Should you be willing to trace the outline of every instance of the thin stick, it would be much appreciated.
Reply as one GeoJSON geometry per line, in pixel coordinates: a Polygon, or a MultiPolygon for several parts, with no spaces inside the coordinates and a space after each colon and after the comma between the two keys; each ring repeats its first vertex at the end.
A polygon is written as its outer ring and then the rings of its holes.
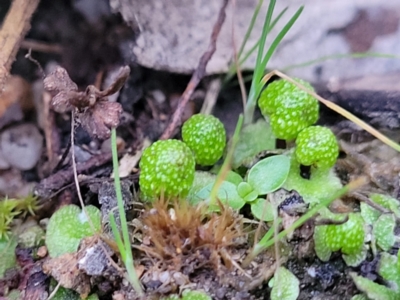
{"type": "Polygon", "coordinates": [[[27,49],[31,49],[32,51],[48,53],[61,54],[62,52],[62,48],[60,45],[56,44],[52,44],[40,41],[30,39],[26,39],[21,42],[21,48],[27,49]]]}
{"type": "Polygon", "coordinates": [[[390,210],[385,208],[377,203],[376,203],[366,196],[358,192],[354,192],[349,194],[350,198],[351,197],[357,198],[356,199],[365,203],[375,209],[382,213],[388,213],[392,212],[390,210]]]}
{"type": "MultiPolygon", "coordinates": [[[[241,71],[239,60],[239,56],[243,50],[244,46],[244,42],[240,50],[240,54],[238,54],[236,46],[235,31],[235,18],[234,18],[236,11],[236,0],[233,0],[233,7],[232,28],[232,41],[234,57],[234,62],[236,70],[238,81],[240,87],[242,99],[243,106],[243,110],[245,110],[246,105],[247,101],[247,93],[242,74],[242,69],[241,71]]],[[[263,0],[259,2],[262,3],[263,0]]]]}
{"type": "Polygon", "coordinates": [[[61,286],[61,284],[59,281],[58,283],[47,299],[48,300],[50,300],[54,297],[61,286]]]}
{"type": "Polygon", "coordinates": [[[214,108],[217,101],[218,96],[220,92],[222,83],[221,78],[217,77],[211,81],[208,87],[202,107],[200,111],[200,113],[208,115],[212,113],[212,111],[214,108]]]}
{"type": "Polygon", "coordinates": [[[42,75],[42,79],[44,79],[46,75],[41,65],[38,61],[39,60],[34,59],[32,56],[32,50],[33,49],[29,48],[28,52],[25,56],[25,58],[26,58],[35,64],[38,68],[42,75]]]}
{"type": "Polygon", "coordinates": [[[0,94],[1,94],[12,64],[15,59],[17,52],[24,37],[30,28],[30,20],[37,7],[40,0],[14,0],[6,16],[0,31],[0,50],[1,48],[0,57],[0,94]]]}
{"type": "MultiPolygon", "coordinates": [[[[35,195],[39,196],[45,199],[50,199],[58,193],[62,189],[67,185],[73,182],[74,178],[74,173],[72,165],[64,170],[60,170],[46,178],[42,179],[36,186],[34,191],[35,195]]],[[[76,166],[77,173],[81,173],[86,172],[95,167],[101,166],[111,161],[112,156],[110,152],[106,152],[94,156],[85,162],[83,162],[76,166]]]]}
{"type": "Polygon", "coordinates": [[[75,184],[78,197],[83,212],[84,212],[87,219],[91,227],[94,232],[96,231],[93,223],[85,208],[85,207],[81,193],[77,171],[75,156],[74,144],[75,120],[75,110],[72,110],[71,115],[71,154],[74,179],[75,184]]]}
{"type": "Polygon", "coordinates": [[[205,75],[206,67],[211,58],[216,50],[216,41],[226,16],[225,11],[229,0],[224,0],[221,8],[216,22],[213,28],[208,49],[201,57],[199,63],[188,84],[185,90],[181,96],[177,108],[174,113],[170,122],[162,135],[160,139],[164,140],[170,138],[175,130],[177,126],[181,125],[181,119],[183,112],[195,89],[205,75]]]}

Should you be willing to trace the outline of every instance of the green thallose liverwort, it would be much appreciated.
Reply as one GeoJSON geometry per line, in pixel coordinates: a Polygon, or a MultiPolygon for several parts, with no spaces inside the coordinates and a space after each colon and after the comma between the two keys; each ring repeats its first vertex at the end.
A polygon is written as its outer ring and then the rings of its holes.
{"type": "Polygon", "coordinates": [[[203,166],[209,166],[213,165],[222,157],[226,142],[226,134],[225,129],[221,121],[212,115],[196,114],[191,117],[183,124],[182,131],[182,139],[194,153],[195,157],[196,163],[203,166]]]}
{"type": "MultiPolygon", "coordinates": [[[[343,253],[343,257],[348,265],[354,266],[359,264],[362,260],[361,256],[364,256],[364,244],[365,234],[364,221],[359,213],[350,213],[348,216],[348,220],[342,224],[338,225],[324,225],[316,227],[314,233],[315,250],[318,257],[323,261],[328,261],[332,252],[339,251],[339,250],[343,253]]],[[[336,221],[344,220],[345,215],[337,215],[330,213],[332,219],[336,221]]]]}
{"type": "Polygon", "coordinates": [[[183,198],[187,196],[194,180],[195,168],[195,160],[192,152],[186,144],[178,140],[161,140],[154,143],[144,151],[139,165],[141,170],[139,180],[140,190],[145,199],[152,200],[159,197],[173,198],[178,197],[183,198]]]}
{"type": "MultiPolygon", "coordinates": [[[[275,136],[280,139],[287,140],[294,140],[302,130],[312,125],[318,120],[319,114],[319,104],[317,100],[293,84],[285,80],[279,80],[270,83],[262,93],[259,99],[258,104],[264,117],[269,117],[272,130],[275,136]]],[[[312,86],[308,83],[299,79],[294,79],[298,82],[313,90],[312,86]]]]}

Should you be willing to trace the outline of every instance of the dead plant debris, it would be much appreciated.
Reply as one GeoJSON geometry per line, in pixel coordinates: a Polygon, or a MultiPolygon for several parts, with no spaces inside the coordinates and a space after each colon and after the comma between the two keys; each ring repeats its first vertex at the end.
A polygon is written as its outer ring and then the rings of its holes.
{"type": "Polygon", "coordinates": [[[77,118],[82,126],[89,134],[92,138],[104,140],[110,137],[110,128],[118,126],[122,109],[121,105],[116,102],[109,102],[107,96],[113,95],[121,89],[128,77],[130,72],[130,68],[127,66],[121,68],[114,82],[105,90],[101,91],[92,85],[88,86],[85,91],[78,91],[77,85],[70,79],[66,70],[59,66],[44,79],[44,86],[47,91],[51,93],[53,97],[51,103],[52,108],[57,112],[62,113],[71,112],[75,107],[78,113],[77,118]]]}

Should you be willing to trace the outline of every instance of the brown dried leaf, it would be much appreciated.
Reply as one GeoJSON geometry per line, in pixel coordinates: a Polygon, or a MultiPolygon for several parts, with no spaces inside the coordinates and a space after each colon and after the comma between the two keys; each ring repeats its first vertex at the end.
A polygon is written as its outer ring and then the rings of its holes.
{"type": "Polygon", "coordinates": [[[48,91],[54,96],[61,91],[77,91],[78,89],[77,85],[71,80],[67,72],[64,68],[58,66],[55,70],[45,77],[44,82],[44,88],[48,91]]]}
{"type": "Polygon", "coordinates": [[[94,138],[104,140],[110,137],[111,128],[118,126],[120,118],[122,112],[122,108],[120,104],[116,102],[101,101],[97,101],[94,106],[79,114],[78,117],[80,119],[82,127],[94,138]]]}
{"type": "Polygon", "coordinates": [[[53,98],[51,102],[51,106],[54,111],[61,113],[71,111],[73,107],[70,102],[72,98],[73,100],[79,94],[77,85],[71,80],[67,72],[64,68],[58,67],[55,70],[45,77],[44,82],[44,88],[51,94],[53,98]]]}
{"type": "Polygon", "coordinates": [[[52,99],[50,104],[54,111],[58,112],[59,113],[63,113],[71,111],[73,108],[69,100],[74,98],[78,92],[74,91],[61,91],[55,95],[52,99]]]}
{"type": "Polygon", "coordinates": [[[130,69],[129,66],[124,66],[126,67],[121,67],[117,76],[116,77],[114,82],[105,90],[100,92],[98,96],[103,97],[109,96],[116,93],[117,92],[122,88],[128,78],[130,73],[130,69]]]}
{"type": "Polygon", "coordinates": [[[43,267],[43,272],[52,276],[64,287],[70,289],[74,290],[80,294],[83,297],[87,296],[90,292],[91,289],[90,284],[90,277],[82,271],[78,269],[78,262],[77,253],[67,253],[58,257],[50,259],[44,262],[43,267]]]}
{"type": "Polygon", "coordinates": [[[45,89],[51,93],[53,97],[51,105],[56,112],[63,113],[71,111],[74,107],[78,109],[78,117],[83,127],[93,138],[106,139],[110,137],[110,128],[118,126],[122,109],[121,104],[107,101],[107,96],[111,95],[117,92],[122,88],[130,73],[130,68],[127,66],[121,68],[118,75],[115,80],[105,91],[100,91],[94,86],[90,84],[84,92],[79,92],[75,83],[70,78],[66,70],[59,67],[45,78],[44,83],[45,89]]]}

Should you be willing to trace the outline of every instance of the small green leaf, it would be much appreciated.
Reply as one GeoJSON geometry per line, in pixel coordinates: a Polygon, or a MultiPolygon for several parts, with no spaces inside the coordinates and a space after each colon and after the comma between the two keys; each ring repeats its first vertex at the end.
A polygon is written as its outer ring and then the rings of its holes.
{"type": "Polygon", "coordinates": [[[42,244],[44,240],[45,234],[44,230],[35,222],[30,222],[28,227],[23,230],[19,235],[18,233],[18,244],[23,248],[31,248],[36,247],[42,244]]]}
{"type": "Polygon", "coordinates": [[[258,198],[255,202],[251,204],[251,211],[254,217],[255,217],[260,220],[268,222],[274,220],[274,208],[272,204],[267,200],[262,198],[258,198]]]}
{"type": "Polygon", "coordinates": [[[12,290],[7,294],[5,299],[10,300],[17,300],[22,299],[21,294],[21,292],[19,290],[15,289],[13,290],[12,290]]]}
{"type": "Polygon", "coordinates": [[[352,277],[354,282],[359,290],[363,292],[367,295],[368,299],[375,300],[393,300],[398,299],[398,294],[394,291],[382,285],[376,283],[370,280],[360,276],[353,272],[350,272],[350,276],[352,277]]]}
{"type": "Polygon", "coordinates": [[[225,180],[226,181],[230,182],[236,185],[237,187],[242,181],[243,183],[243,179],[238,173],[231,171],[229,171],[227,176],[225,180]]]}
{"type": "Polygon", "coordinates": [[[362,249],[360,251],[353,254],[343,254],[342,256],[347,266],[350,266],[355,267],[360,265],[365,260],[367,256],[368,248],[364,245],[362,249]]]}
{"type": "Polygon", "coordinates": [[[232,164],[232,168],[236,169],[246,161],[254,159],[260,152],[267,150],[271,150],[275,148],[275,138],[269,125],[264,119],[260,119],[256,122],[248,125],[242,129],[240,136],[239,142],[236,147],[234,152],[232,164]]]}
{"type": "Polygon", "coordinates": [[[361,215],[365,221],[366,223],[371,225],[376,222],[376,221],[379,217],[381,214],[380,212],[372,207],[366,203],[365,202],[361,202],[360,205],[361,215]]]}
{"type": "Polygon", "coordinates": [[[396,266],[397,268],[397,272],[399,272],[400,274],[400,251],[398,251],[397,256],[397,262],[396,266]]]}
{"type": "MultiPolygon", "coordinates": [[[[60,286],[55,294],[52,299],[55,300],[80,300],[82,299],[78,293],[71,289],[63,288],[65,287],[60,286]]],[[[94,293],[85,298],[87,300],[99,300],[99,299],[98,295],[94,293]]],[[[53,287],[54,289],[55,285],[55,282],[51,284],[53,287]]]]}
{"type": "Polygon", "coordinates": [[[342,252],[346,254],[356,254],[361,249],[364,244],[365,232],[364,225],[364,221],[359,213],[350,213],[348,221],[343,224],[337,227],[341,227],[341,232],[346,233],[344,237],[343,242],[341,248],[342,252]]]}
{"type": "Polygon", "coordinates": [[[4,275],[7,270],[15,266],[16,266],[16,258],[15,251],[17,244],[17,238],[12,235],[8,237],[3,236],[0,240],[0,255],[1,259],[0,260],[0,280],[4,275]]]}
{"type": "Polygon", "coordinates": [[[183,300],[212,300],[212,298],[205,293],[200,291],[194,291],[186,290],[183,292],[182,299],[183,300]]]}
{"type": "Polygon", "coordinates": [[[327,227],[326,225],[322,225],[320,226],[316,226],[314,230],[314,236],[313,234],[315,249],[316,255],[317,255],[319,259],[325,262],[329,260],[332,253],[331,249],[330,249],[325,241],[325,239],[327,227]]]}
{"type": "Polygon", "coordinates": [[[193,184],[189,192],[187,199],[193,205],[199,202],[200,200],[196,198],[196,194],[205,187],[210,184],[214,182],[215,182],[216,176],[216,175],[203,171],[196,171],[195,173],[194,180],[193,184]]]}
{"type": "Polygon", "coordinates": [[[237,191],[240,197],[242,197],[248,204],[248,202],[252,202],[257,199],[258,194],[249,183],[245,182],[242,182],[238,185],[237,190],[237,191]]]}
{"type": "Polygon", "coordinates": [[[379,264],[378,273],[386,280],[393,283],[394,283],[398,288],[400,284],[400,273],[398,269],[399,268],[393,267],[397,265],[398,261],[396,256],[392,255],[388,254],[390,253],[383,252],[380,259],[379,264]]]}
{"type": "Polygon", "coordinates": [[[163,300],[178,300],[180,299],[179,295],[175,294],[173,295],[171,295],[167,297],[163,297],[159,299],[163,300]]]}
{"type": "Polygon", "coordinates": [[[378,246],[383,250],[385,251],[389,251],[393,246],[395,242],[394,228],[396,224],[394,215],[392,214],[382,214],[377,220],[373,226],[373,236],[374,236],[378,246]]]}
{"type": "Polygon", "coordinates": [[[290,271],[283,267],[279,267],[275,273],[274,277],[274,281],[270,296],[271,300],[296,300],[299,295],[299,281],[290,271]]]}
{"type": "MultiPolygon", "coordinates": [[[[60,286],[54,295],[52,299],[55,300],[79,300],[80,298],[79,294],[71,289],[63,288],[65,287],[60,286]]],[[[54,289],[56,282],[53,281],[51,285],[54,289]]]]}
{"type": "MultiPolygon", "coordinates": [[[[231,208],[236,209],[240,209],[245,205],[245,201],[241,198],[237,192],[237,186],[230,182],[224,181],[220,186],[217,195],[218,199],[223,203],[228,204],[231,208]]],[[[198,192],[195,196],[195,203],[199,203],[201,201],[208,201],[214,183],[211,183],[198,192]]],[[[215,209],[218,210],[217,206],[215,209]]]]}
{"type": "Polygon", "coordinates": [[[276,155],[274,156],[268,157],[260,161],[252,167],[247,176],[247,181],[254,189],[259,195],[264,195],[272,192],[277,190],[283,185],[287,178],[289,173],[290,167],[290,159],[285,155],[276,155]]]}
{"type": "Polygon", "coordinates": [[[76,251],[82,238],[91,236],[101,229],[100,212],[95,206],[89,206],[85,207],[88,215],[91,220],[91,223],[88,220],[86,215],[77,205],[69,205],[61,208],[54,213],[50,219],[47,227],[46,238],[46,243],[50,256],[54,258],[66,253],[71,253],[76,251]],[[90,223],[95,227],[93,232],[93,230],[90,223]]]}
{"type": "Polygon", "coordinates": [[[379,204],[385,208],[389,209],[390,210],[399,218],[400,216],[400,204],[398,200],[389,196],[380,194],[371,194],[370,197],[371,200],[378,204],[379,204]]]}

